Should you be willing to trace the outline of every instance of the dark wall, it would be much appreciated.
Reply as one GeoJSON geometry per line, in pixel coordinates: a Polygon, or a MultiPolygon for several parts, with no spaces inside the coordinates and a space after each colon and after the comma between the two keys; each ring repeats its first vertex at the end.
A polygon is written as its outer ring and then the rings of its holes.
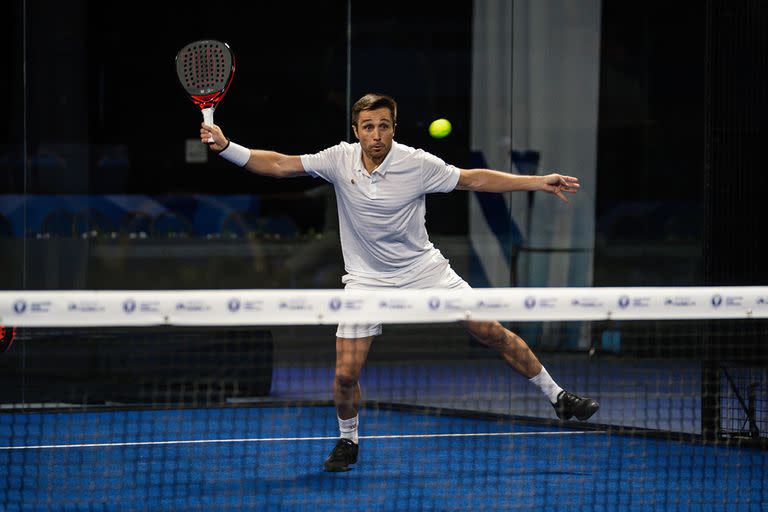
{"type": "MultiPolygon", "coordinates": [[[[385,11],[376,3],[354,2],[352,29],[352,97],[356,98],[369,91],[387,92],[398,100],[398,124],[395,139],[407,145],[424,149],[442,158],[447,162],[463,167],[469,167],[469,142],[471,83],[472,2],[437,3],[433,2],[389,2],[385,11]],[[443,117],[452,121],[452,134],[444,139],[433,139],[427,134],[430,121],[443,117]]],[[[427,197],[427,226],[432,234],[466,234],[468,229],[468,196],[466,192],[456,191],[449,194],[432,194],[427,197]]]]}
{"type": "Polygon", "coordinates": [[[98,144],[126,143],[130,146],[131,174],[124,185],[94,178],[92,192],[119,187],[130,192],[145,193],[191,192],[206,193],[258,192],[306,188],[311,179],[279,182],[244,173],[214,157],[206,165],[184,164],[184,139],[197,137],[201,115],[183,93],[175,77],[174,55],[187,42],[209,38],[225,40],[235,52],[238,66],[231,88],[217,109],[215,119],[229,137],[249,146],[290,153],[313,152],[344,138],[344,108],[335,101],[345,89],[345,43],[346,9],[342,3],[303,5],[300,10],[290,3],[265,3],[228,6],[222,13],[209,13],[217,7],[205,2],[171,4],[159,3],[150,16],[126,3],[98,3],[88,8],[89,69],[92,104],[89,121],[96,131],[90,142],[98,144]]]}
{"type": "MultiPolygon", "coordinates": [[[[229,137],[245,145],[293,154],[314,152],[347,139],[349,131],[347,87],[348,25],[347,2],[296,4],[270,2],[226,8],[226,13],[206,2],[165,2],[154,5],[151,14],[131,3],[37,2],[26,5],[26,102],[28,125],[14,131],[19,145],[26,132],[30,162],[26,176],[28,194],[90,194],[113,193],[167,194],[188,193],[292,193],[321,185],[312,177],[279,181],[248,174],[211,155],[208,164],[185,164],[185,139],[196,138],[201,117],[195,106],[186,98],[175,78],[174,55],[185,43],[210,37],[229,42],[239,63],[232,87],[216,111],[215,120],[229,137]]],[[[471,2],[453,4],[393,2],[386,8],[352,3],[351,101],[372,89],[393,95],[401,106],[397,141],[432,151],[454,164],[466,165],[468,139],[471,2]],[[446,116],[454,123],[454,134],[439,142],[426,135],[429,121],[446,116]]],[[[443,210],[466,211],[466,194],[458,193],[451,199],[430,197],[434,231],[466,232],[466,215],[444,220],[443,210]]],[[[20,68],[24,43],[20,30],[5,33],[19,65],[3,87],[23,91],[24,74],[20,68]]],[[[21,193],[24,181],[20,160],[13,170],[3,168],[2,193],[21,193]]],[[[14,26],[24,26],[20,5],[14,26]]],[[[25,101],[20,96],[15,104],[20,112],[25,101]]]]}
{"type": "Polygon", "coordinates": [[[595,285],[701,285],[703,261],[704,167],[705,9],[697,4],[668,2],[632,3],[606,0],[603,4],[602,18],[596,216],[595,285]]]}
{"type": "Polygon", "coordinates": [[[24,120],[24,108],[23,63],[24,55],[21,42],[22,38],[22,7],[21,2],[13,2],[4,8],[4,15],[0,17],[0,44],[7,49],[4,60],[4,70],[0,75],[0,97],[5,99],[5,122],[0,125],[0,193],[11,191],[22,191],[24,187],[22,160],[23,148],[24,120]]]}
{"type": "Polygon", "coordinates": [[[598,166],[598,195],[596,209],[595,285],[751,285],[768,283],[768,271],[762,261],[767,248],[762,225],[766,177],[763,153],[767,138],[768,90],[765,85],[768,59],[768,7],[764,2],[711,0],[703,3],[656,3],[632,4],[606,0],[603,5],[598,166]]]}
{"type": "Polygon", "coordinates": [[[761,1],[726,2],[711,0],[707,2],[706,90],[705,147],[704,153],[706,186],[705,279],[709,285],[768,285],[768,268],[765,264],[765,256],[768,251],[768,240],[765,235],[765,191],[768,185],[765,161],[766,142],[768,138],[768,89],[766,85],[768,78],[768,5],[761,1]]]}

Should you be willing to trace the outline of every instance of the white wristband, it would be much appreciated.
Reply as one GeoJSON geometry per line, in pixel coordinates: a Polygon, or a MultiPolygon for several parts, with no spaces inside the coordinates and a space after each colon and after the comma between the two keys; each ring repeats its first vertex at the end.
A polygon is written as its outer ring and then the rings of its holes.
{"type": "Polygon", "coordinates": [[[219,153],[220,156],[229,161],[241,167],[245,166],[250,157],[250,150],[247,148],[230,141],[228,147],[219,153]]]}

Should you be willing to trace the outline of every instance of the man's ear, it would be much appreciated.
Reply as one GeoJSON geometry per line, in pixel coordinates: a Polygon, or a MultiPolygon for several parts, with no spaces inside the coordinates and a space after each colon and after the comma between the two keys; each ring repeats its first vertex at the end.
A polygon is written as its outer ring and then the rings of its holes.
{"type": "Polygon", "coordinates": [[[357,140],[360,140],[358,134],[357,130],[357,126],[353,124],[352,126],[354,134],[357,140]]]}

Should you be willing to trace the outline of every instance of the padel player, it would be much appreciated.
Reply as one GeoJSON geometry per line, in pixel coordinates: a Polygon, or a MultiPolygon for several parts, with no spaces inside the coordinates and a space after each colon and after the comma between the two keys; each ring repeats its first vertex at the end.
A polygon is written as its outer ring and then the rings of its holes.
{"type": "MultiPolygon", "coordinates": [[[[347,289],[376,290],[391,288],[471,288],[451,268],[448,261],[430,241],[425,226],[425,194],[458,190],[489,192],[545,191],[567,202],[566,193],[576,193],[580,186],[577,178],[556,174],[541,176],[522,176],[486,169],[460,169],[422,150],[412,148],[394,141],[397,118],[397,102],[384,94],[365,94],[352,107],[352,127],[358,142],[353,144],[343,142],[314,154],[292,156],[270,151],[249,149],[228,140],[218,126],[203,123],[200,132],[201,141],[206,143],[212,135],[211,149],[227,160],[258,174],[278,178],[305,176],[320,177],[334,185],[337,199],[341,243],[346,273],[341,280],[347,289]]],[[[358,459],[358,412],[361,396],[358,380],[374,337],[383,331],[380,323],[341,323],[336,332],[336,361],[333,392],[341,436],[324,464],[325,471],[345,471],[358,459]]],[[[478,341],[496,350],[513,369],[539,387],[553,406],[558,418],[587,420],[599,409],[598,402],[564,390],[556,383],[523,340],[496,321],[463,321],[463,326],[478,341]]]]}

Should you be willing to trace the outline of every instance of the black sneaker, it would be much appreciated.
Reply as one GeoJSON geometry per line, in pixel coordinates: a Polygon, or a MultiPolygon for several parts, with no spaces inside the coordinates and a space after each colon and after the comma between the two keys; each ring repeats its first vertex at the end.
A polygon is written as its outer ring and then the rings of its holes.
{"type": "Polygon", "coordinates": [[[324,463],[324,470],[330,472],[341,472],[350,470],[349,465],[357,462],[359,446],[349,439],[344,438],[340,438],[329,456],[324,463]]]}
{"type": "Polygon", "coordinates": [[[558,395],[556,403],[552,404],[555,410],[557,417],[562,420],[567,420],[574,416],[581,421],[589,419],[599,408],[599,404],[595,400],[588,398],[582,398],[570,392],[563,390],[558,395]]]}

